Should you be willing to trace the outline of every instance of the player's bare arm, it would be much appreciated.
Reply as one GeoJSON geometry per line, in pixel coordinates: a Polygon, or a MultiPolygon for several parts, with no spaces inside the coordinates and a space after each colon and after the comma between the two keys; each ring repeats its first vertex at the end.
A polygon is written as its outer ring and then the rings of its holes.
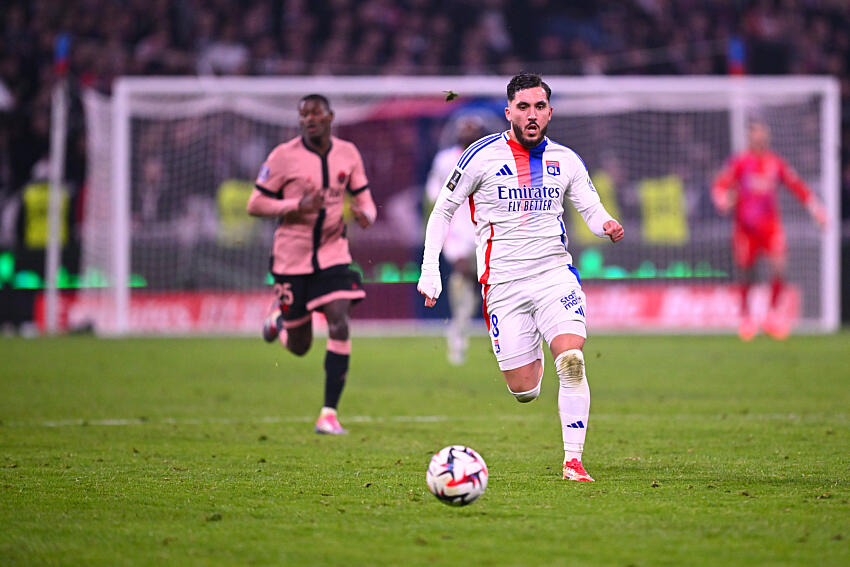
{"type": "Polygon", "coordinates": [[[375,222],[377,215],[377,209],[373,199],[371,193],[368,189],[355,196],[351,205],[351,210],[355,220],[361,228],[367,228],[375,222]]]}
{"type": "Polygon", "coordinates": [[[268,196],[260,190],[255,188],[251,195],[247,204],[247,212],[252,216],[268,218],[278,218],[283,216],[296,210],[298,206],[298,199],[293,198],[289,199],[280,199],[268,196]]]}
{"type": "Polygon", "coordinates": [[[300,198],[296,197],[284,199],[272,198],[258,188],[254,189],[247,204],[247,212],[253,216],[272,218],[284,218],[317,212],[324,206],[324,195],[322,191],[309,183],[306,191],[300,198]]]}
{"type": "Polygon", "coordinates": [[[822,230],[827,228],[827,215],[825,207],[820,202],[820,201],[813,197],[810,200],[807,205],[807,209],[812,218],[819,226],[822,230]]]}
{"type": "Polygon", "coordinates": [[[730,185],[734,182],[731,166],[721,172],[717,177],[711,189],[711,198],[716,210],[720,215],[725,216],[729,214],[734,205],[734,195],[730,185]]]}
{"type": "Polygon", "coordinates": [[[826,228],[827,222],[827,216],[825,208],[809,186],[805,182],[784,159],[777,157],[777,161],[779,165],[779,175],[781,180],[790,191],[796,197],[803,203],[811,217],[819,226],[822,229],[826,228]]]}
{"type": "Polygon", "coordinates": [[[731,191],[719,191],[712,194],[712,200],[716,210],[722,216],[727,216],[731,211],[734,205],[733,195],[731,191]]]}
{"type": "Polygon", "coordinates": [[[309,185],[305,193],[300,199],[298,203],[297,208],[293,213],[300,215],[318,212],[324,205],[324,193],[318,188],[312,185],[309,185]]]}
{"type": "Polygon", "coordinates": [[[434,298],[430,297],[423,291],[419,288],[417,288],[420,293],[421,294],[425,297],[425,301],[424,303],[425,307],[431,308],[435,306],[437,300],[434,298]]]}
{"type": "Polygon", "coordinates": [[[609,220],[603,224],[604,234],[610,238],[612,242],[616,243],[624,237],[624,229],[617,220],[609,220]]]}

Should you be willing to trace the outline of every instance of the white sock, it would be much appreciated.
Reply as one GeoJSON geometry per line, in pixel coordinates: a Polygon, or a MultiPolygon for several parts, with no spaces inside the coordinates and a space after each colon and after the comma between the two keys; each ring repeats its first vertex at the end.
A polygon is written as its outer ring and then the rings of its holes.
{"type": "Polygon", "coordinates": [[[582,452],[580,451],[577,452],[565,450],[564,464],[575,459],[581,462],[582,452]]]}
{"type": "Polygon", "coordinates": [[[565,454],[565,463],[574,458],[580,461],[586,436],[590,403],[590,392],[585,373],[584,359],[582,351],[577,349],[571,349],[560,354],[555,360],[555,367],[560,381],[558,400],[559,415],[562,425],[562,432],[565,454]]]}

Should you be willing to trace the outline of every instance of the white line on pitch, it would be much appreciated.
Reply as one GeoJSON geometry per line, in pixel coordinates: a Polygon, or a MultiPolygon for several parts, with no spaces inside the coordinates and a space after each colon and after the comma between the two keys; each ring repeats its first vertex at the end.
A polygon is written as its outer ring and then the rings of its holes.
{"type": "MultiPolygon", "coordinates": [[[[83,419],[52,420],[37,422],[9,421],[3,424],[12,427],[28,427],[37,426],[54,428],[80,426],[99,426],[104,427],[133,426],[149,424],[188,425],[223,424],[221,425],[260,423],[270,424],[281,423],[311,423],[316,417],[306,416],[267,416],[256,418],[177,418],[173,417],[153,418],[83,419]]],[[[449,421],[449,416],[428,415],[422,416],[364,416],[349,416],[345,417],[345,422],[368,423],[392,422],[429,423],[449,421]]],[[[461,418],[453,417],[457,422],[475,418],[461,418]]]]}
{"type": "MultiPolygon", "coordinates": [[[[94,426],[109,427],[136,426],[148,424],[185,425],[197,425],[212,424],[229,425],[245,424],[310,423],[316,418],[312,416],[264,416],[266,417],[199,418],[183,417],[91,419],[75,419],[38,421],[4,421],[2,425],[12,427],[52,427],[94,426]]],[[[709,414],[695,414],[691,413],[667,414],[665,418],[673,420],[726,420],[743,419],[753,421],[767,421],[810,422],[814,421],[843,422],[850,420],[850,413],[809,413],[802,414],[785,413],[709,414]]],[[[451,421],[458,422],[481,421],[519,421],[536,417],[519,412],[518,413],[497,415],[459,415],[455,416],[435,415],[405,416],[371,416],[365,415],[345,416],[344,421],[356,423],[435,423],[451,421]]],[[[656,419],[658,415],[635,413],[591,414],[591,419],[600,421],[656,419]]]]}

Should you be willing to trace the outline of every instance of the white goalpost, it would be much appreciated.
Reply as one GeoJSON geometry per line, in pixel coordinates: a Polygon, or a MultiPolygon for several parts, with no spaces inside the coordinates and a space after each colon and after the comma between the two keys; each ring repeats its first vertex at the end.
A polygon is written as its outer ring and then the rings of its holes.
{"type": "MultiPolygon", "coordinates": [[[[274,145],[298,135],[296,100],[317,91],[330,99],[335,113],[335,134],[355,142],[362,152],[379,212],[379,222],[368,231],[348,230],[353,255],[371,296],[354,310],[355,323],[385,330],[402,321],[413,329],[430,328],[415,291],[422,232],[421,192],[432,156],[449,137],[454,118],[466,112],[489,114],[496,128],[504,128],[505,77],[361,77],[256,78],[128,77],[117,79],[112,97],[85,93],[89,176],[83,232],[81,274],[84,289],[63,304],[69,325],[91,323],[101,335],[146,334],[256,333],[268,301],[268,258],[273,223],[250,218],[243,209],[262,161],[274,145]],[[446,90],[461,95],[447,103],[446,90]]],[[[736,326],[735,269],[731,259],[730,220],[714,213],[708,193],[712,180],[730,154],[744,148],[747,120],[756,115],[771,127],[773,145],[823,201],[830,217],[826,231],[819,231],[802,206],[783,189],[780,202],[789,248],[787,309],[803,332],[833,332],[839,326],[840,266],[839,237],[839,91],[836,79],[815,77],[586,77],[547,77],[555,113],[547,135],[582,155],[605,205],[623,222],[628,239],[614,247],[589,237],[573,216],[567,215],[570,250],[584,282],[591,311],[587,319],[594,332],[732,332],[736,326]]],[[[755,310],[764,309],[765,291],[755,293],[755,310]]]]}

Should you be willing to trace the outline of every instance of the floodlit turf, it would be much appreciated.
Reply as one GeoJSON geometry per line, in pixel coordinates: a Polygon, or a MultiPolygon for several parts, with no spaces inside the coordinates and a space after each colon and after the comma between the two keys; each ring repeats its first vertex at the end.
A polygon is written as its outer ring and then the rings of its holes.
{"type": "Polygon", "coordinates": [[[560,480],[561,441],[556,409],[556,382],[549,357],[541,400],[520,406],[506,390],[484,338],[474,339],[468,363],[459,369],[447,366],[441,339],[355,339],[349,383],[341,408],[341,422],[352,432],[346,437],[320,437],[311,430],[321,402],[323,340],[302,360],[258,339],[104,340],[81,338],[0,341],[0,564],[133,565],[139,564],[340,565],[849,565],[850,556],[850,334],[825,337],[795,337],[782,344],[759,338],[747,345],[728,337],[595,337],[585,348],[593,400],[585,464],[597,483],[566,483],[560,480]],[[423,477],[431,454],[444,445],[470,444],[489,464],[490,484],[483,498],[467,508],[449,508],[428,494],[423,477]]]}

